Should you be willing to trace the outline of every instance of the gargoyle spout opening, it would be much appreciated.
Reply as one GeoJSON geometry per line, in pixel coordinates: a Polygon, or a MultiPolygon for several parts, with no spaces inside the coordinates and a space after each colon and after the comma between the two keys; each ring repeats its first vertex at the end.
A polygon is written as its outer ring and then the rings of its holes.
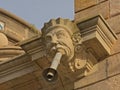
{"type": "Polygon", "coordinates": [[[50,82],[55,81],[58,77],[58,75],[57,68],[60,63],[60,61],[62,57],[62,53],[61,52],[57,52],[54,58],[53,59],[52,63],[51,64],[50,68],[45,69],[43,72],[43,76],[46,80],[50,82]]]}

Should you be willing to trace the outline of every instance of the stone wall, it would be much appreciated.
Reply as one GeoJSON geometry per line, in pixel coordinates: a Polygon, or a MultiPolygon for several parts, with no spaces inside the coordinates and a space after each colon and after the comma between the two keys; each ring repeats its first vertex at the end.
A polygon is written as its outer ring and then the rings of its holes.
{"type": "Polygon", "coordinates": [[[118,38],[118,39],[112,50],[111,49],[112,54],[108,57],[106,58],[102,61],[98,63],[98,70],[94,73],[90,75],[75,82],[74,86],[75,88],[75,90],[119,90],[120,88],[120,55],[120,24],[120,0],[75,0],[75,21],[77,22],[85,20],[87,18],[92,17],[96,15],[101,14],[106,20],[116,34],[117,34],[118,38]]]}
{"type": "MultiPolygon", "coordinates": [[[[31,24],[30,24],[18,17],[13,14],[12,14],[7,11],[0,8],[0,24],[1,22],[4,26],[4,29],[0,29],[0,32],[4,33],[8,38],[9,39],[11,39],[8,41],[17,41],[18,42],[29,38],[39,33],[38,29],[37,29],[31,24]]],[[[1,23],[0,25],[1,27],[1,23]]]]}

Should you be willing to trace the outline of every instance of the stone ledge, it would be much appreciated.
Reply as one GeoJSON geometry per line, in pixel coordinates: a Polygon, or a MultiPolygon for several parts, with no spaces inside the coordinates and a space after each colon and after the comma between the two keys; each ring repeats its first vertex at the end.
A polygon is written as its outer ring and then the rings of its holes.
{"type": "Polygon", "coordinates": [[[112,48],[114,43],[115,43],[117,39],[117,35],[113,32],[109,25],[108,25],[104,19],[101,15],[98,15],[91,18],[88,18],[87,20],[77,23],[78,27],[79,27],[80,31],[83,41],[83,43],[86,47],[86,49],[90,50],[93,55],[94,56],[95,56],[97,60],[101,60],[105,58],[106,57],[111,54],[111,48],[112,48]]]}
{"type": "Polygon", "coordinates": [[[10,80],[14,79],[21,76],[34,71],[35,70],[36,70],[34,63],[30,61],[30,58],[25,54],[18,56],[13,58],[10,60],[6,62],[1,64],[0,67],[0,83],[6,82],[10,80]]]}
{"type": "Polygon", "coordinates": [[[44,56],[45,54],[45,48],[41,38],[41,35],[37,35],[35,36],[20,43],[19,44],[23,49],[26,53],[32,57],[32,60],[36,60],[44,56]]]}

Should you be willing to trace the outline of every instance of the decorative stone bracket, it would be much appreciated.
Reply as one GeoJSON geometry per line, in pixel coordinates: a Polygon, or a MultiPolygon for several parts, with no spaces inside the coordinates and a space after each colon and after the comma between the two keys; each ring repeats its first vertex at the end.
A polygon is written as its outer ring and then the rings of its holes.
{"type": "Polygon", "coordinates": [[[78,26],[81,32],[80,32],[82,36],[83,42],[84,46],[85,44],[86,49],[90,50],[93,55],[97,60],[98,61],[103,59],[107,56],[111,54],[111,49],[114,43],[116,42],[117,38],[116,34],[115,34],[107,23],[101,15],[97,15],[99,16],[96,16],[86,20],[76,24],[78,25],[78,26]]]}
{"type": "MultiPolygon", "coordinates": [[[[53,50],[55,53],[59,52],[63,55],[65,54],[68,58],[70,55],[74,55],[72,58],[72,60],[67,60],[69,66],[72,72],[73,73],[77,73],[82,75],[85,76],[92,72],[92,70],[97,63],[105,58],[111,54],[111,49],[114,43],[116,42],[117,38],[116,34],[115,34],[103,18],[103,17],[99,15],[94,17],[93,17],[77,23],[78,29],[76,29],[76,27],[72,26],[74,24],[70,24],[73,23],[66,19],[57,18],[59,19],[54,20],[50,20],[48,24],[47,22],[43,28],[42,34],[41,36],[37,36],[24,42],[23,42],[20,44],[23,49],[31,56],[33,61],[36,60],[40,59],[41,57],[46,56],[46,58],[49,53],[46,52],[53,50]],[[65,51],[67,49],[56,49],[55,45],[50,48],[47,46],[51,45],[49,46],[53,45],[52,37],[53,39],[53,35],[57,34],[58,33],[56,32],[64,29],[69,29],[67,28],[72,29],[71,31],[67,30],[69,31],[65,30],[70,34],[68,36],[64,35],[60,33],[56,36],[59,36],[60,39],[57,39],[58,41],[61,40],[65,41],[65,39],[61,39],[60,37],[59,35],[63,35],[62,37],[65,37],[67,38],[69,40],[63,43],[65,43],[67,42],[71,44],[69,48],[73,50],[71,51],[75,50],[73,53],[65,51]],[[68,38],[69,36],[70,35],[72,37],[73,45],[73,46],[72,46],[70,38],[69,39],[68,38]],[[50,32],[54,29],[55,29],[54,32],[50,32]],[[71,27],[73,28],[68,28],[71,27]],[[75,28],[76,30],[74,30],[75,28]],[[47,40],[47,44],[46,42],[47,40]],[[61,27],[63,28],[60,28],[61,27]],[[49,34],[46,34],[47,33],[49,34]],[[73,48],[74,47],[74,50],[73,48]]],[[[68,70],[63,70],[61,66],[59,70],[63,71],[63,72],[68,70]]],[[[55,57],[53,58],[57,58],[54,53],[52,53],[55,57]]],[[[63,60],[61,62],[63,63],[67,61],[63,60]]],[[[55,36],[53,40],[56,40],[56,37],[55,36]]],[[[52,63],[52,65],[56,65],[53,63],[52,63]]],[[[47,58],[50,59],[51,57],[47,58]]],[[[58,44],[56,43],[54,43],[54,44],[58,44]]],[[[56,62],[55,59],[54,62],[56,62]]],[[[59,64],[60,60],[58,63],[59,64]]],[[[55,68],[57,68],[56,66],[55,68]]],[[[51,75],[51,71],[50,74],[51,75]]],[[[51,78],[51,76],[49,77],[51,78]]]]}
{"type": "MultiPolygon", "coordinates": [[[[100,15],[93,17],[85,20],[81,22],[77,23],[78,28],[79,27],[82,39],[82,44],[85,48],[84,49],[89,55],[86,56],[89,57],[85,59],[87,60],[86,63],[83,65],[85,66],[84,69],[86,66],[86,69],[84,73],[85,76],[90,74],[90,73],[95,71],[93,69],[96,64],[100,62],[99,61],[103,60],[111,54],[111,50],[114,43],[115,45],[116,39],[117,41],[117,37],[116,35],[112,30],[105,20],[101,15],[100,15]]],[[[81,59],[78,64],[78,66],[82,63],[81,59]]]]}

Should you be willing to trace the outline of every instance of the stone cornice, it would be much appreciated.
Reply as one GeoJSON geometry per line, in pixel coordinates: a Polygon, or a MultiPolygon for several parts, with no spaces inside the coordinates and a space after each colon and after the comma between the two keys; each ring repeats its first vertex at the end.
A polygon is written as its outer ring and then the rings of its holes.
{"type": "Polygon", "coordinates": [[[33,61],[34,60],[35,60],[40,58],[44,56],[45,54],[45,47],[42,41],[41,36],[42,35],[37,35],[29,39],[19,43],[19,45],[24,49],[22,50],[26,50],[24,51],[31,56],[33,61]]]}
{"type": "MultiPolygon", "coordinates": [[[[76,51],[79,53],[75,53],[76,55],[74,56],[78,56],[76,60],[72,62],[76,63],[77,66],[73,66],[75,65],[73,64],[71,64],[71,68],[73,69],[75,67],[77,69],[79,69],[74,72],[75,73],[83,72],[80,74],[83,76],[90,75],[88,74],[95,72],[92,70],[97,63],[99,63],[100,60],[102,60],[107,57],[111,54],[111,50],[114,43],[116,42],[117,38],[116,34],[115,34],[106,22],[102,17],[103,16],[99,15],[94,17],[86,19],[85,21],[79,22],[77,24],[79,28],[82,39],[81,43],[78,44],[78,48],[79,49],[76,49],[80,51],[76,51]],[[79,46],[79,44],[83,46],[85,46],[84,47],[83,51],[81,51],[81,47],[82,49],[83,47],[79,46]],[[86,53],[86,56],[82,54],[86,53]],[[82,56],[79,55],[83,55],[84,58],[82,58],[82,56]],[[84,62],[81,60],[84,59],[84,62]],[[82,64],[82,68],[81,66],[82,64]],[[79,48],[80,47],[80,50],[79,48]]],[[[20,45],[26,52],[27,53],[31,56],[33,61],[36,60],[37,60],[46,55],[46,53],[44,49],[45,47],[42,41],[41,36],[36,36],[33,38],[28,40],[23,42],[24,43],[20,43],[20,45]]],[[[63,69],[63,72],[65,72],[68,70],[64,71],[63,69]]],[[[95,69],[93,70],[98,70],[96,69],[95,69]]],[[[61,70],[60,68],[59,70],[61,70]]],[[[74,77],[74,74],[73,75],[74,77]]]]}
{"type": "Polygon", "coordinates": [[[22,54],[18,56],[10,59],[10,60],[7,61],[2,63],[0,66],[0,83],[2,83],[13,79],[21,76],[34,71],[35,70],[35,66],[33,62],[32,62],[30,57],[29,56],[25,54],[22,54]]]}
{"type": "Polygon", "coordinates": [[[2,14],[11,18],[24,25],[31,29],[31,31],[36,33],[40,33],[38,29],[31,24],[30,24],[24,20],[19,17],[18,17],[15,15],[1,8],[0,9],[0,13],[2,13],[2,14]]]}
{"type": "Polygon", "coordinates": [[[23,49],[21,47],[17,46],[8,46],[4,47],[0,47],[0,64],[4,62],[9,60],[10,58],[18,56],[24,53],[25,53],[23,49]]]}
{"type": "Polygon", "coordinates": [[[117,37],[116,35],[104,19],[101,15],[100,15],[87,19],[84,21],[77,23],[77,24],[79,28],[83,39],[83,43],[86,47],[88,49],[92,50],[93,53],[97,60],[101,60],[106,57],[110,55],[111,54],[111,50],[114,43],[115,45],[116,39],[117,41],[117,37]]]}
{"type": "MultiPolygon", "coordinates": [[[[75,68],[75,72],[71,72],[69,68],[64,61],[61,61],[60,67],[58,69],[63,80],[64,82],[66,77],[72,80],[80,78],[88,75],[94,72],[94,70],[98,70],[96,68],[96,64],[99,63],[100,60],[102,60],[107,57],[111,54],[111,50],[113,45],[116,41],[117,40],[117,36],[116,35],[106,23],[103,18],[99,15],[94,17],[78,23],[77,24],[80,30],[80,33],[82,37],[82,42],[78,44],[78,45],[77,53],[75,50],[75,60],[73,60],[73,64],[71,64],[72,69],[75,68]],[[81,46],[79,46],[79,45],[83,45],[81,46]]],[[[33,37],[20,43],[19,44],[26,53],[23,55],[17,57],[8,62],[4,63],[0,66],[0,79],[1,83],[14,78],[19,77],[27,73],[33,72],[36,68],[37,69],[35,66],[34,61],[37,62],[40,67],[40,68],[44,69],[50,65],[51,61],[49,61],[49,58],[46,58],[46,53],[44,43],[42,39],[41,35],[37,35],[33,37]]],[[[40,73],[42,71],[41,69],[40,73]]]]}

